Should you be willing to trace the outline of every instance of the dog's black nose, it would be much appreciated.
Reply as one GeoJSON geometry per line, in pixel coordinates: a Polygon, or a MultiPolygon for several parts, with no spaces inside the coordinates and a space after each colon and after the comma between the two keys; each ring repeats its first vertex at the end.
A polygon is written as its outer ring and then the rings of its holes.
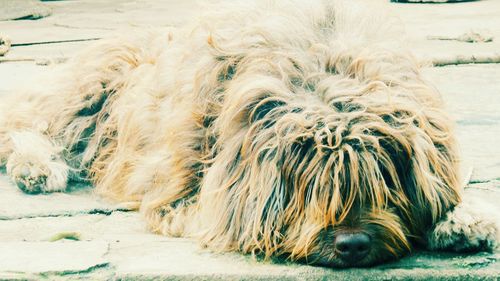
{"type": "Polygon", "coordinates": [[[335,246],[335,250],[339,258],[343,261],[350,264],[354,264],[360,261],[367,256],[370,251],[371,247],[371,241],[370,237],[366,234],[362,233],[341,233],[336,236],[334,242],[335,246]]]}

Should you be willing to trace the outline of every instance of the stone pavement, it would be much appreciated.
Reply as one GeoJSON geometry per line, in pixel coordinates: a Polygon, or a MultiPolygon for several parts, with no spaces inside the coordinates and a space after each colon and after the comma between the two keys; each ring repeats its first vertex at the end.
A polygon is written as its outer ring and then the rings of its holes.
{"type": "MultiPolygon", "coordinates": [[[[105,202],[93,195],[90,188],[76,187],[72,193],[32,196],[23,194],[0,172],[0,279],[40,279],[55,280],[64,279],[203,280],[214,279],[237,280],[387,280],[391,279],[436,280],[500,280],[500,251],[470,255],[418,252],[400,261],[368,269],[335,270],[301,265],[256,261],[250,257],[237,254],[213,254],[202,249],[191,240],[158,236],[148,233],[140,216],[125,205],[118,206],[105,202]]],[[[421,61],[443,66],[425,68],[425,74],[442,92],[449,108],[457,121],[457,130],[466,167],[474,167],[467,192],[493,204],[491,216],[500,217],[500,85],[500,0],[482,0],[475,2],[436,5],[426,4],[386,4],[401,18],[408,33],[408,40],[421,61]],[[470,38],[462,35],[473,32],[480,33],[475,37],[489,42],[468,43],[470,38]],[[485,64],[462,64],[475,61],[497,63],[485,64]]],[[[0,56],[0,96],[22,85],[29,85],[31,80],[54,64],[71,56],[97,38],[107,37],[126,28],[159,27],[180,25],[195,15],[198,8],[196,1],[97,0],[47,1],[42,3],[32,0],[0,0],[0,19],[42,17],[37,20],[0,21],[0,40],[4,35],[10,38],[13,46],[5,56],[0,56]]]]}

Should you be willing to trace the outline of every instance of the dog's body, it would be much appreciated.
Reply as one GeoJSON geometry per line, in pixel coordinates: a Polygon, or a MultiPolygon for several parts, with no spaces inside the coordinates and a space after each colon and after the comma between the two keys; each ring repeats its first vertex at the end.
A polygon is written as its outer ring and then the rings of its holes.
{"type": "Polygon", "coordinates": [[[496,227],[477,216],[465,230],[450,225],[451,211],[461,200],[457,154],[450,121],[443,112],[439,94],[421,78],[419,67],[408,52],[402,50],[385,30],[372,21],[333,5],[320,2],[302,4],[284,1],[280,4],[250,5],[213,14],[203,19],[195,27],[164,33],[146,33],[131,40],[122,38],[100,42],[68,63],[49,85],[23,95],[13,96],[0,106],[0,161],[20,188],[29,193],[64,191],[69,179],[89,179],[101,194],[119,201],[138,201],[152,231],[168,235],[195,237],[213,249],[259,253],[267,257],[284,255],[293,259],[329,266],[365,266],[406,254],[414,245],[427,244],[434,249],[488,250],[495,247],[496,227]],[[488,230],[472,228],[477,220],[487,224],[488,230]],[[462,235],[464,243],[451,238],[462,235]]]}

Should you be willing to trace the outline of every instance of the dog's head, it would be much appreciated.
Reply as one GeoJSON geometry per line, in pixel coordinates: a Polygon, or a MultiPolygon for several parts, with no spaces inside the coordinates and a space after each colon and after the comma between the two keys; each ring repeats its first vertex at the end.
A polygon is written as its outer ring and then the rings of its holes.
{"type": "Polygon", "coordinates": [[[455,142],[451,132],[451,123],[442,110],[436,91],[415,77],[410,83],[408,77],[395,79],[390,82],[364,80],[359,77],[326,74],[314,81],[289,78],[285,80],[254,75],[231,82],[234,92],[225,97],[222,110],[214,125],[218,136],[214,161],[205,177],[200,201],[203,213],[212,218],[205,218],[207,232],[203,238],[216,248],[262,253],[266,256],[284,255],[294,260],[333,267],[366,266],[402,256],[424,240],[425,233],[451,208],[460,201],[455,142]]]}

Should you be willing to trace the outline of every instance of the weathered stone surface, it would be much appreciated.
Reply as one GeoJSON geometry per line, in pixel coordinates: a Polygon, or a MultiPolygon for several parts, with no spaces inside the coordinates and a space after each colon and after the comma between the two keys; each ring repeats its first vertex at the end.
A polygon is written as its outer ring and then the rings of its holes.
{"type": "Polygon", "coordinates": [[[70,1],[46,2],[54,12],[51,16],[37,21],[14,21],[0,22],[0,29],[4,33],[9,35],[14,44],[21,43],[53,41],[75,39],[102,37],[129,29],[144,28],[154,28],[179,25],[186,22],[199,12],[195,0],[175,1],[171,0],[163,1],[137,1],[127,0],[105,1],[87,1],[70,1]]]}
{"type": "MultiPolygon", "coordinates": [[[[53,11],[53,15],[38,21],[22,21],[0,22],[0,30],[12,39],[13,44],[22,43],[109,37],[118,32],[132,28],[175,26],[180,25],[199,14],[200,7],[194,0],[182,1],[133,1],[129,0],[107,1],[87,1],[63,1],[47,2],[53,11]]],[[[418,57],[425,61],[450,64],[460,58],[466,61],[474,58],[500,60],[500,1],[478,1],[446,5],[398,4],[387,5],[387,9],[392,9],[401,19],[408,34],[408,43],[414,50],[418,57]],[[429,40],[433,38],[457,38],[470,31],[487,34],[492,37],[492,41],[485,43],[467,43],[454,40],[429,40]]],[[[54,52],[41,50],[37,48],[13,47],[7,58],[31,56],[40,59],[74,55],[71,49],[56,45],[52,45],[47,49],[56,48],[54,52]],[[60,52],[58,47],[65,51],[60,52]]],[[[375,0],[363,0],[371,3],[375,0]]],[[[376,0],[383,3],[387,0],[376,0]]]]}
{"type": "Polygon", "coordinates": [[[64,273],[75,272],[84,272],[92,268],[101,266],[106,266],[108,263],[104,256],[108,253],[109,244],[105,242],[95,241],[80,241],[76,242],[61,241],[57,242],[0,242],[0,273],[5,272],[39,273],[56,272],[64,273]]]}
{"type": "Polygon", "coordinates": [[[41,74],[49,68],[46,67],[38,66],[31,62],[25,62],[21,63],[17,63],[5,64],[0,63],[0,97],[5,94],[10,92],[14,92],[20,88],[25,83],[29,85],[33,81],[35,77],[41,74]]]}
{"type": "Polygon", "coordinates": [[[396,263],[391,263],[368,269],[349,269],[345,270],[331,269],[288,263],[265,261],[258,261],[248,256],[243,256],[236,254],[214,254],[199,250],[194,244],[187,242],[163,243],[153,242],[149,243],[122,246],[116,249],[112,245],[110,259],[112,264],[116,265],[116,272],[118,276],[130,278],[140,276],[145,277],[160,276],[185,280],[192,278],[210,279],[219,278],[231,279],[235,277],[250,280],[254,279],[269,280],[315,280],[324,278],[328,280],[358,280],[363,279],[377,280],[402,279],[409,278],[426,280],[426,279],[454,277],[499,275],[500,273],[499,254],[488,254],[482,253],[474,255],[464,256],[443,253],[439,254],[420,252],[403,259],[396,263]]]}
{"type": "Polygon", "coordinates": [[[70,193],[56,193],[44,195],[33,196],[29,196],[23,193],[17,188],[4,176],[0,176],[0,199],[2,203],[0,203],[0,220],[5,220],[21,218],[56,216],[67,216],[79,214],[98,213],[111,213],[115,211],[129,210],[128,205],[113,205],[105,202],[97,196],[93,194],[91,188],[84,188],[76,190],[70,193]]]}
{"type": "Polygon", "coordinates": [[[407,40],[409,44],[420,58],[431,61],[437,61],[447,59],[452,59],[458,57],[480,57],[484,56],[497,57],[500,55],[500,18],[500,1],[476,1],[453,4],[434,5],[416,4],[391,4],[390,8],[401,20],[407,33],[407,40]],[[456,38],[470,31],[474,31],[487,34],[493,37],[493,41],[486,43],[469,43],[452,40],[428,40],[434,37],[443,37],[456,38]]]}
{"type": "MultiPolygon", "coordinates": [[[[7,276],[19,278],[30,277],[36,279],[42,276],[57,277],[89,277],[103,279],[112,276],[117,279],[140,280],[209,280],[213,279],[226,280],[315,280],[319,279],[332,280],[404,280],[408,278],[415,280],[452,280],[458,278],[469,278],[473,280],[494,280],[500,273],[500,251],[493,254],[483,253],[471,255],[459,255],[447,253],[418,252],[397,262],[390,263],[367,269],[336,270],[274,261],[259,261],[251,257],[233,253],[223,254],[215,254],[201,248],[195,242],[188,239],[166,237],[150,234],[146,230],[138,213],[114,213],[110,215],[85,215],[70,217],[29,218],[16,220],[0,221],[0,229],[10,229],[9,233],[0,233],[0,251],[7,253],[0,253],[0,278],[7,276]],[[47,238],[59,233],[68,231],[81,233],[81,241],[68,241],[46,242],[47,238]],[[36,253],[30,252],[42,252],[51,257],[41,261],[27,261],[28,258],[42,258],[36,253]],[[59,262],[59,259],[69,258],[78,250],[78,254],[69,261],[59,262]],[[1,258],[8,255],[11,260],[2,263],[1,258]],[[52,256],[54,252],[61,252],[52,256]]],[[[477,184],[466,191],[492,203],[500,199],[499,187],[486,184],[477,184]]]]}
{"type": "Polygon", "coordinates": [[[500,76],[500,63],[491,65],[474,65],[454,66],[435,68],[426,68],[425,73],[426,77],[433,82],[442,93],[444,100],[457,123],[456,130],[464,160],[469,165],[473,166],[474,170],[472,181],[483,181],[500,177],[500,147],[498,143],[500,136],[500,112],[498,108],[500,101],[500,86],[497,82],[500,76]]]}
{"type": "Polygon", "coordinates": [[[23,46],[11,47],[11,50],[4,56],[0,58],[0,63],[29,61],[33,64],[36,64],[41,61],[64,61],[78,53],[82,48],[89,45],[93,41],[84,41],[80,42],[70,42],[62,44],[58,43],[54,44],[47,44],[32,46],[23,46]]]}
{"type": "MultiPolygon", "coordinates": [[[[37,217],[5,220],[0,220],[0,229],[9,231],[0,231],[0,242],[34,242],[47,241],[61,233],[75,233],[79,235],[81,241],[101,240],[110,242],[121,241],[140,241],[144,242],[153,241],[166,241],[171,238],[152,234],[146,228],[145,221],[138,212],[116,212],[108,215],[104,214],[94,214],[90,215],[86,214],[74,216],[37,217]]],[[[50,202],[56,204],[53,200],[49,199],[50,202]]]]}
{"type": "Polygon", "coordinates": [[[0,0],[0,21],[6,20],[25,19],[39,19],[50,15],[51,11],[50,7],[39,2],[35,0],[0,0]]]}
{"type": "Polygon", "coordinates": [[[197,7],[194,0],[182,1],[141,1],[119,0],[117,1],[70,1],[48,2],[53,12],[52,16],[36,21],[14,21],[0,22],[0,30],[11,39],[13,45],[8,53],[0,61],[11,61],[31,59],[35,61],[46,59],[58,59],[71,57],[90,42],[80,42],[60,44],[51,42],[74,40],[80,40],[109,37],[114,34],[136,32],[138,28],[159,28],[167,26],[179,25],[186,22],[196,14],[197,7]],[[47,42],[49,44],[33,45],[43,42],[47,42]]]}

